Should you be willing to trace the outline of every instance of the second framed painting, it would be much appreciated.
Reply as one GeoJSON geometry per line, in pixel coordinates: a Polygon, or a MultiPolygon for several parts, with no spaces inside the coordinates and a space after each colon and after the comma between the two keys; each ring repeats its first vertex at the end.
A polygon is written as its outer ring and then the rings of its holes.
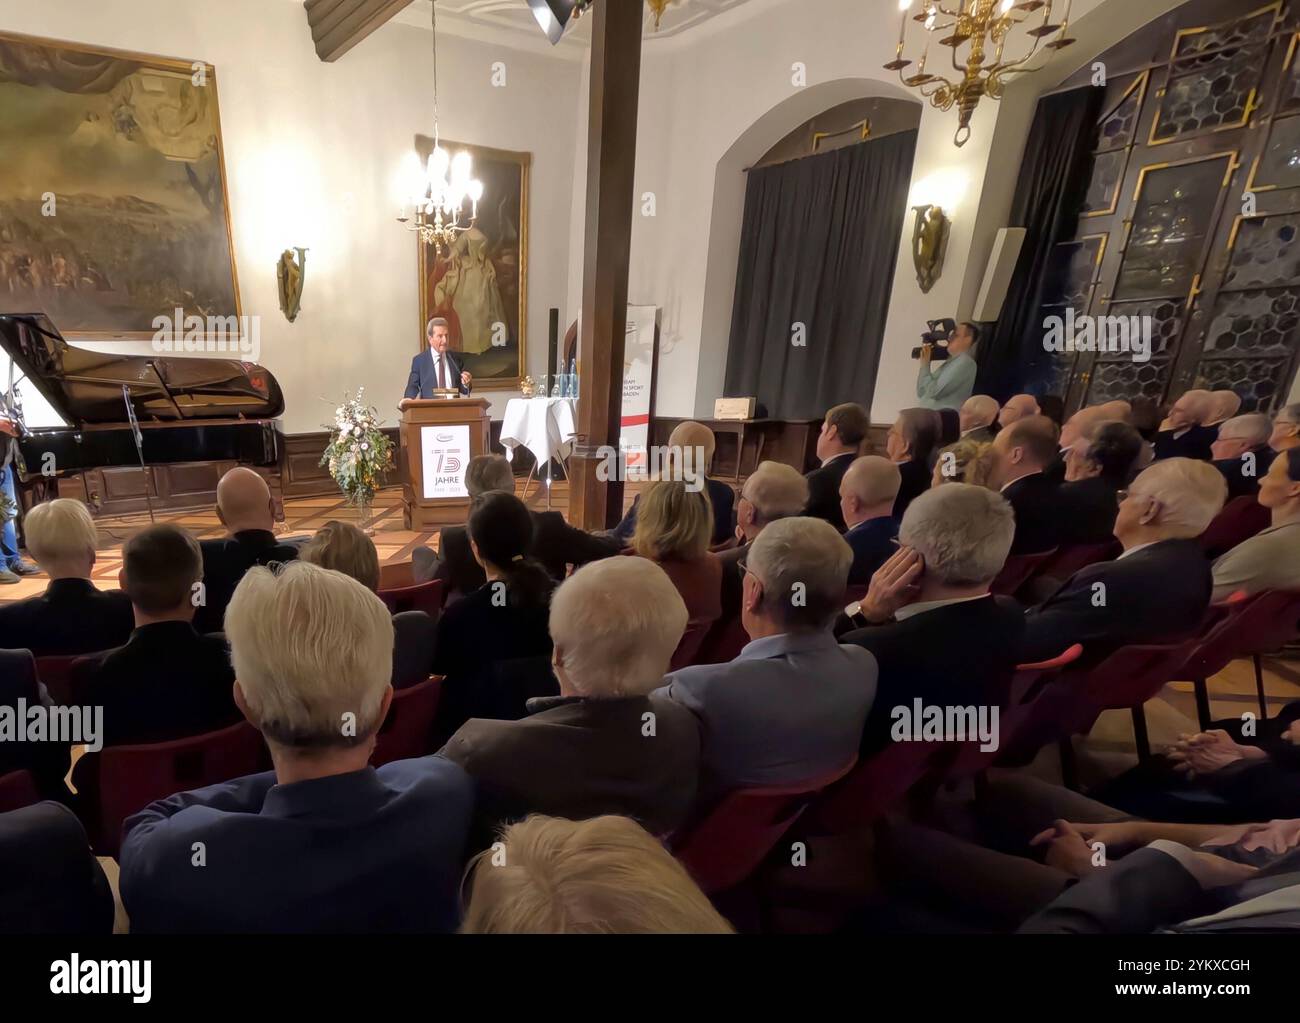
{"type": "MultiPolygon", "coordinates": [[[[443,316],[450,325],[450,345],[473,376],[476,390],[515,390],[526,371],[528,200],[531,154],[444,141],[440,144],[452,155],[464,149],[472,155],[474,176],[483,182],[484,189],[475,224],[445,250],[418,241],[420,302],[419,346],[425,346],[425,325],[431,317],[443,316]]],[[[433,148],[433,139],[417,135],[415,145],[421,161],[426,161],[433,148]]]]}

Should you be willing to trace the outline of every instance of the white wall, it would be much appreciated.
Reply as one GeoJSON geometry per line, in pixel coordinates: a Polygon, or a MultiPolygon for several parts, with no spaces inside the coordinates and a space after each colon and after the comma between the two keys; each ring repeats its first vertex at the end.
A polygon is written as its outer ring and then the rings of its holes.
{"type": "MultiPolygon", "coordinates": [[[[664,307],[657,414],[704,415],[722,393],[744,176],[734,147],[758,155],[807,117],[845,99],[869,95],[916,95],[880,66],[893,58],[899,24],[896,0],[751,0],[671,40],[648,42],[643,54],[636,191],[656,193],[658,214],[654,219],[634,216],[630,301],[664,307]],[[806,64],[808,89],[801,90],[791,82],[794,62],[806,64]],[[821,92],[802,113],[799,92],[821,92]],[[762,119],[762,131],[746,134],[762,119]],[[783,116],[767,117],[778,107],[783,116]]],[[[914,401],[915,363],[908,357],[927,318],[963,314],[963,285],[969,274],[982,275],[983,265],[970,265],[971,250],[999,104],[986,100],[977,108],[970,141],[960,149],[952,145],[957,113],[923,108],[909,205],[939,200],[953,214],[945,274],[925,296],[917,286],[910,256],[911,214],[905,221],[875,394],[857,396],[872,405],[872,420],[883,423],[914,401]]],[[[1075,18],[1097,7],[1100,0],[1075,0],[1075,18]]],[[[1014,186],[1013,178],[992,183],[997,188],[1014,186]]]]}
{"type": "MultiPolygon", "coordinates": [[[[281,383],[288,404],[283,426],[287,433],[319,430],[344,390],[361,386],[391,423],[420,336],[416,241],[395,221],[394,174],[416,133],[431,134],[431,48],[428,28],[391,22],[332,65],[318,61],[302,3],[296,0],[0,0],[0,29],[211,63],[216,66],[235,250],[244,313],[261,315],[262,361],[281,383]],[[275,268],[280,251],[292,246],[310,246],[302,310],[294,325],[278,309],[275,268]]],[[[445,139],[533,152],[528,275],[528,369],[535,374],[545,371],[548,307],[565,306],[576,123],[574,116],[581,69],[578,61],[440,33],[440,116],[445,139]],[[506,61],[507,87],[492,87],[492,63],[506,61]]],[[[510,392],[486,392],[498,417],[510,392]]]]}

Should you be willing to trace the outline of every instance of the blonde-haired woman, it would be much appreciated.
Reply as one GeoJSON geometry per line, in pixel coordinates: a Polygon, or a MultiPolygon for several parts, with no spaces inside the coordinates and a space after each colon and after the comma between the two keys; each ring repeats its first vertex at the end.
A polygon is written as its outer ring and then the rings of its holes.
{"type": "Polygon", "coordinates": [[[628,817],[602,816],[579,822],[534,815],[503,830],[499,850],[482,852],[471,865],[470,901],[460,931],[472,934],[729,934],[734,932],[679,863],[656,839],[628,817]]]}
{"type": "Polygon", "coordinates": [[[992,462],[991,455],[992,443],[964,439],[944,447],[938,454],[933,471],[931,487],[957,482],[986,487],[992,462]]]}
{"type": "Polygon", "coordinates": [[[338,571],[355,579],[373,592],[378,592],[380,580],[380,566],[376,548],[372,540],[361,530],[355,526],[332,519],[300,548],[299,559],[338,571]]]}
{"type": "Polygon", "coordinates": [[[634,553],[658,564],[667,574],[683,598],[691,622],[715,621],[721,614],[722,563],[708,548],[712,527],[712,511],[706,493],[683,482],[659,481],[651,484],[641,495],[637,521],[631,544],[634,553]]]}

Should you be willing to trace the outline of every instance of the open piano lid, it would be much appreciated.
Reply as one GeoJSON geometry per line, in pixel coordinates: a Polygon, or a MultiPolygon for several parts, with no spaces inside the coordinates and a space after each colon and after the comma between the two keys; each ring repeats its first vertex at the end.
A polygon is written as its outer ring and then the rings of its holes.
{"type": "Polygon", "coordinates": [[[44,314],[0,314],[0,344],[27,378],[69,425],[119,424],[127,422],[121,386],[129,386],[136,415],[141,422],[183,422],[200,419],[272,419],[284,413],[284,400],[279,384],[267,369],[252,363],[204,357],[145,356],[98,352],[70,346],[44,314]]]}

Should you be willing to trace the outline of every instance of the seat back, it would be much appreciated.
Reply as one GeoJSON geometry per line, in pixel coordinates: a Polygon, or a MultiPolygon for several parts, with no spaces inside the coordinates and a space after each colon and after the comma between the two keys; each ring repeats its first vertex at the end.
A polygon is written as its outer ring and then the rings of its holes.
{"type": "Polygon", "coordinates": [[[1056,548],[1047,551],[1033,554],[1012,555],[1008,557],[1001,571],[990,586],[990,591],[996,595],[1012,596],[1027,582],[1039,572],[1040,568],[1057,555],[1056,548]]]}
{"type": "Polygon", "coordinates": [[[820,777],[789,785],[738,790],[730,793],[697,825],[673,843],[675,854],[705,893],[711,894],[734,888],[750,877],[803,812],[817,794],[846,775],[853,767],[856,759],[820,777]]]}
{"type": "Polygon", "coordinates": [[[40,681],[45,685],[54,703],[58,705],[69,705],[76,702],[71,686],[72,667],[76,661],[84,657],[96,656],[93,654],[79,654],[75,655],[49,655],[36,658],[37,673],[40,681]]]}
{"type": "Polygon", "coordinates": [[[750,639],[744,628],[739,613],[731,616],[720,618],[711,625],[695,658],[695,664],[714,664],[727,663],[735,659],[750,639]]]}
{"type": "Polygon", "coordinates": [[[242,722],[214,732],[156,744],[111,746],[86,757],[97,757],[95,785],[98,811],[96,850],[100,855],[117,856],[124,820],[153,802],[174,794],[258,773],[266,769],[269,762],[262,736],[250,723],[242,722]]]}
{"type": "Polygon", "coordinates": [[[1271,522],[1271,514],[1267,508],[1262,507],[1254,496],[1244,495],[1228,501],[1212,521],[1200,538],[1200,542],[1208,557],[1216,558],[1268,527],[1271,522]]]}
{"type": "Polygon", "coordinates": [[[34,777],[28,770],[15,770],[0,776],[0,814],[33,805],[41,801],[34,777]]]}
{"type": "Polygon", "coordinates": [[[380,589],[377,594],[394,614],[415,610],[423,611],[436,620],[440,613],[444,598],[444,579],[435,579],[430,581],[396,589],[380,589]]]}
{"type": "Polygon", "coordinates": [[[1245,616],[1246,609],[1258,598],[1238,591],[1222,602],[1212,604],[1202,631],[1184,664],[1175,672],[1178,679],[1206,679],[1220,671],[1237,657],[1245,653],[1243,623],[1250,623],[1245,616]]]}
{"type": "Polygon", "coordinates": [[[1059,549],[1056,554],[1040,567],[1038,574],[1064,580],[1083,568],[1096,563],[1112,560],[1121,552],[1122,546],[1118,540],[1112,539],[1103,543],[1067,546],[1059,549]]]}
{"type": "Polygon", "coordinates": [[[1090,669],[1063,672],[1059,679],[1069,696],[1069,706],[1062,715],[1063,723],[1074,734],[1088,732],[1102,711],[1139,707],[1158,693],[1166,683],[1175,678],[1199,641],[1193,637],[1178,643],[1124,646],[1090,669]]]}
{"type": "Polygon", "coordinates": [[[938,772],[948,764],[955,754],[956,744],[940,742],[900,742],[891,744],[865,760],[860,760],[852,770],[813,801],[808,818],[811,833],[819,834],[842,834],[866,827],[902,802],[915,785],[928,775],[938,772]]]}
{"type": "Polygon", "coordinates": [[[424,682],[394,692],[388,714],[376,737],[376,745],[370,763],[376,767],[393,761],[420,757],[430,753],[432,727],[439,701],[443,676],[432,676],[424,682]]]}
{"type": "Polygon", "coordinates": [[[1239,630],[1240,653],[1272,653],[1283,645],[1296,639],[1300,632],[1300,591],[1286,590],[1274,590],[1260,593],[1248,602],[1241,612],[1238,624],[1239,630]]]}
{"type": "Polygon", "coordinates": [[[707,634],[716,619],[698,619],[689,622],[676,649],[670,662],[669,671],[675,671],[696,663],[696,658],[707,634]]]}

